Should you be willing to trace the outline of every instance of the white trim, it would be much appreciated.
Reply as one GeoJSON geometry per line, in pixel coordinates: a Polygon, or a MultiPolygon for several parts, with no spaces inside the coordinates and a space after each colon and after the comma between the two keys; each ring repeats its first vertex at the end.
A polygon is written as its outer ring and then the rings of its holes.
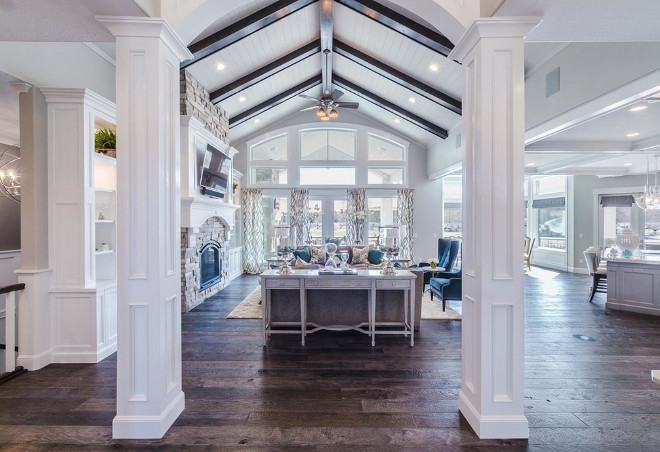
{"type": "Polygon", "coordinates": [[[171,402],[159,416],[121,416],[117,415],[113,420],[113,431],[112,435],[113,439],[158,439],[162,438],[169,428],[183,411],[185,407],[185,396],[183,392],[179,392],[172,402],[171,402]]]}
{"type": "MultiPolygon", "coordinates": [[[[22,366],[30,371],[38,370],[50,364],[51,364],[51,351],[50,349],[37,355],[24,355],[18,354],[17,361],[17,366],[22,366]]],[[[19,345],[19,352],[20,354],[20,343],[19,345]]]]}
{"type": "Polygon", "coordinates": [[[480,439],[506,439],[529,438],[529,425],[525,415],[512,415],[508,416],[500,415],[495,416],[481,415],[474,407],[462,390],[459,396],[459,409],[479,438],[480,439]]]}
{"type": "Polygon", "coordinates": [[[61,352],[51,351],[51,363],[97,363],[101,361],[117,351],[117,344],[116,341],[96,352],[61,352]]]}
{"type": "Polygon", "coordinates": [[[572,267],[568,267],[568,272],[587,275],[589,274],[587,269],[586,268],[572,267]]]}

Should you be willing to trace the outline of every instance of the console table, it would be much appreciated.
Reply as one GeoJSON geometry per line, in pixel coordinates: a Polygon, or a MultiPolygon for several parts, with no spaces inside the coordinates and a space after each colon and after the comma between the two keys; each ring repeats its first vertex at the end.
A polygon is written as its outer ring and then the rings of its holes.
{"type": "MultiPolygon", "coordinates": [[[[357,275],[319,275],[316,269],[294,269],[291,274],[281,275],[275,270],[268,270],[261,274],[262,306],[262,316],[264,345],[271,334],[301,334],[301,344],[305,346],[305,336],[322,329],[336,331],[355,330],[370,336],[374,347],[376,334],[410,334],[410,345],[414,346],[414,336],[415,300],[414,293],[416,276],[408,270],[397,270],[396,275],[383,275],[379,269],[359,270],[357,275]],[[402,307],[403,319],[384,318],[383,307],[377,305],[385,303],[380,295],[384,292],[398,293],[394,303],[402,307]],[[273,319],[273,297],[289,313],[282,318],[273,319]],[[310,299],[315,321],[310,321],[309,317],[310,299]],[[401,329],[385,329],[383,328],[401,327],[401,329]]],[[[388,304],[393,304],[390,296],[388,304]]],[[[392,306],[387,307],[392,312],[392,306]]]]}

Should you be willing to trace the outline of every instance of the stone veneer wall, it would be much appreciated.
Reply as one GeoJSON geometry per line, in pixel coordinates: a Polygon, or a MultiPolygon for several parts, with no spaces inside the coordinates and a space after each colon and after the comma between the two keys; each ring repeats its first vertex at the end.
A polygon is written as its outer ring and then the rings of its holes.
{"type": "Polygon", "coordinates": [[[225,226],[218,217],[211,217],[203,223],[200,228],[182,228],[181,234],[182,276],[182,295],[181,300],[182,312],[187,312],[200,304],[207,298],[213,295],[226,286],[228,262],[226,252],[226,239],[225,226]],[[221,278],[219,282],[199,292],[200,282],[200,249],[210,240],[214,240],[220,244],[219,254],[222,263],[221,278]]]}
{"type": "Polygon", "coordinates": [[[226,112],[218,105],[211,103],[209,94],[203,86],[195,79],[191,75],[187,70],[181,70],[180,75],[180,115],[186,115],[193,116],[200,120],[210,132],[224,142],[228,143],[229,122],[226,112]]]}

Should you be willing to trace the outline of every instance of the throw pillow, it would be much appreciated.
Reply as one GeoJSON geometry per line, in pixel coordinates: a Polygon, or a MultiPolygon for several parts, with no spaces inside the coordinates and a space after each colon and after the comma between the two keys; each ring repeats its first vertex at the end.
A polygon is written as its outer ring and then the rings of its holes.
{"type": "Polygon", "coordinates": [[[369,262],[368,258],[369,254],[369,247],[353,247],[352,250],[353,257],[351,263],[352,264],[365,264],[369,262]]]}
{"type": "Polygon", "coordinates": [[[311,260],[311,255],[310,250],[308,246],[304,246],[302,249],[298,249],[293,251],[293,255],[297,258],[301,258],[304,262],[309,263],[311,260]]]}
{"type": "Polygon", "coordinates": [[[299,257],[296,257],[294,268],[303,268],[307,266],[308,264],[307,262],[303,260],[299,257]]]}
{"type": "Polygon", "coordinates": [[[310,262],[312,263],[319,264],[324,264],[326,261],[326,253],[324,249],[320,247],[311,247],[310,250],[311,258],[310,262]]]}
{"type": "Polygon", "coordinates": [[[380,250],[374,248],[370,248],[368,252],[368,261],[370,264],[377,265],[381,263],[382,262],[383,254],[380,250]]]}

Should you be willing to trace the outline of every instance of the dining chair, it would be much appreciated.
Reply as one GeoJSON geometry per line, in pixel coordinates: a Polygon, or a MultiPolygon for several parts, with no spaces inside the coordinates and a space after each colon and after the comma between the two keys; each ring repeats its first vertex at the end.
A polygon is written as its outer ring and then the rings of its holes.
{"type": "Polygon", "coordinates": [[[528,236],[526,236],[524,240],[524,262],[526,265],[528,270],[531,270],[531,260],[532,250],[534,246],[535,240],[535,238],[532,238],[528,236]]]}
{"type": "Polygon", "coordinates": [[[607,293],[607,270],[598,267],[598,254],[593,251],[583,251],[589,274],[592,278],[592,285],[590,289],[590,295],[589,302],[591,302],[596,292],[607,293]]]}

